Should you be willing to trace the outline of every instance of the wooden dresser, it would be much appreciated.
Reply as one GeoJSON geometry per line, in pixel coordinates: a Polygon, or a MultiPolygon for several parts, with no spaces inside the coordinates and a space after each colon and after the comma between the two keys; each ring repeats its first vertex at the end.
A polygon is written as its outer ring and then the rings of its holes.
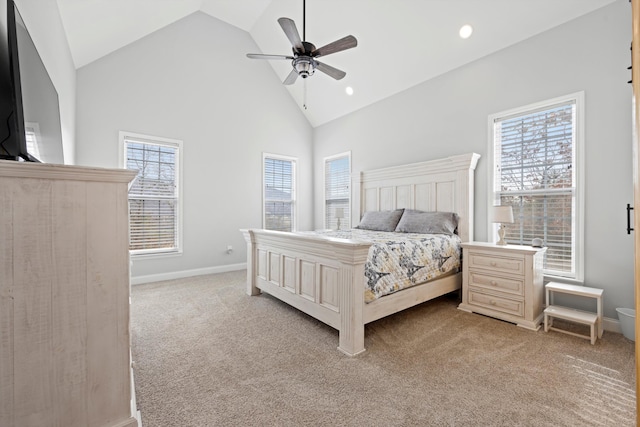
{"type": "Polygon", "coordinates": [[[132,380],[130,357],[129,304],[128,204],[127,199],[128,184],[135,176],[135,172],[16,162],[0,161],[0,425],[4,427],[41,426],[88,427],[133,427],[139,425],[132,413],[132,380]]]}
{"type": "Polygon", "coordinates": [[[463,275],[462,302],[458,308],[464,311],[478,313],[511,322],[528,329],[538,330],[543,319],[544,299],[543,272],[543,258],[546,248],[535,248],[528,246],[517,246],[513,245],[501,246],[492,243],[478,242],[463,243],[463,275]]]}

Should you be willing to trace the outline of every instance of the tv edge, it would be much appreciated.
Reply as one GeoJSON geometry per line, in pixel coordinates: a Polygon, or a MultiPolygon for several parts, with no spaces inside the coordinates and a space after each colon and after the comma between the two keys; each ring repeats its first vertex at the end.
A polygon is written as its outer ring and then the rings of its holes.
{"type": "Polygon", "coordinates": [[[0,159],[64,164],[58,95],[26,26],[13,0],[0,0],[0,159]]]}

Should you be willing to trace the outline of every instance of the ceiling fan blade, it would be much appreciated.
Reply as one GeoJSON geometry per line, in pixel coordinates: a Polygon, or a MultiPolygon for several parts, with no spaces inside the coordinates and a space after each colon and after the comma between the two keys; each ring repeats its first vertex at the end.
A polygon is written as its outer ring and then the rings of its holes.
{"type": "Polygon", "coordinates": [[[345,77],[347,73],[343,71],[336,68],[320,62],[316,61],[317,64],[316,69],[324,73],[337,80],[339,80],[345,77]]]}
{"type": "Polygon", "coordinates": [[[276,55],[256,54],[247,54],[247,57],[253,59],[277,60],[282,59],[286,59],[291,60],[295,59],[291,56],[281,55],[276,55]]]}
{"type": "Polygon", "coordinates": [[[304,53],[304,48],[294,21],[285,17],[277,19],[279,23],[292,45],[295,52],[300,53],[304,53]]]}
{"type": "Polygon", "coordinates": [[[345,37],[315,50],[312,54],[313,57],[317,57],[324,56],[334,53],[353,48],[357,46],[357,40],[353,35],[349,35],[345,37]]]}
{"type": "Polygon", "coordinates": [[[289,85],[293,84],[296,80],[298,76],[297,70],[293,69],[283,82],[284,85],[289,85]]]}

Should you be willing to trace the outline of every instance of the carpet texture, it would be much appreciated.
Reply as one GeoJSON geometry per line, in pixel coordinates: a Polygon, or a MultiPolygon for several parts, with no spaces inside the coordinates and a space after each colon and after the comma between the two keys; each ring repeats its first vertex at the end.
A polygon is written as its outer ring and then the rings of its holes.
{"type": "Polygon", "coordinates": [[[136,396],[144,427],[193,426],[594,426],[635,426],[635,372],[633,343],[617,333],[605,332],[593,347],[590,341],[555,332],[532,332],[498,320],[457,310],[457,295],[445,296],[366,325],[364,354],[351,358],[337,350],[339,332],[267,295],[250,297],[245,294],[246,271],[241,271],[133,286],[132,293],[132,336],[136,396]]]}

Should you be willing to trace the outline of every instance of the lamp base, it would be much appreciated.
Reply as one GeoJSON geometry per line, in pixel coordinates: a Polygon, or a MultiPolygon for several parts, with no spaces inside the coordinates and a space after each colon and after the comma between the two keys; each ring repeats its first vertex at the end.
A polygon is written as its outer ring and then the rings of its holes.
{"type": "Polygon", "coordinates": [[[508,243],[504,240],[505,230],[501,223],[500,225],[500,229],[499,227],[498,232],[499,239],[496,243],[496,245],[504,246],[508,243]]]}

